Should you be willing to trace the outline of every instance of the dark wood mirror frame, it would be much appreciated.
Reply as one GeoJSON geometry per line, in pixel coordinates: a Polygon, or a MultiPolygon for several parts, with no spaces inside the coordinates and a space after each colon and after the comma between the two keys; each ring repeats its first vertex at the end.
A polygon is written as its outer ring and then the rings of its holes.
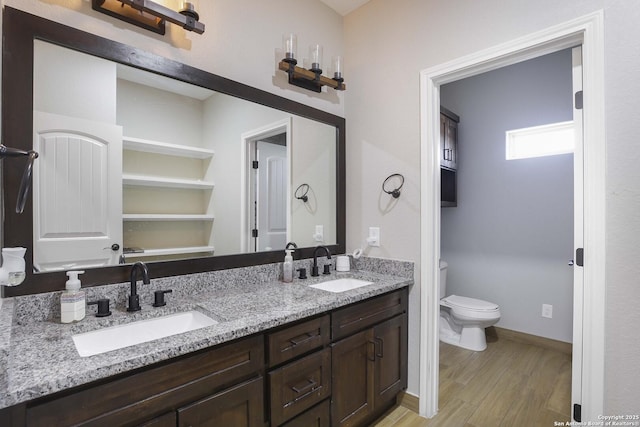
{"type": "MultiPolygon", "coordinates": [[[[33,84],[34,40],[38,39],[179,80],[317,121],[336,127],[336,208],[337,244],[327,246],[333,254],[345,253],[346,232],[345,155],[345,119],[291,100],[207,72],[157,55],[69,27],[7,6],[3,15],[2,102],[2,140],[6,145],[26,150],[31,149],[33,138],[33,84]]],[[[23,214],[15,214],[15,204],[26,159],[12,159],[2,164],[4,200],[4,223],[0,240],[4,247],[22,246],[27,248],[26,263],[27,277],[21,285],[14,287],[3,287],[3,297],[49,292],[63,289],[67,279],[64,271],[33,274],[33,204],[30,192],[23,214]]],[[[207,257],[176,261],[149,262],[150,277],[155,278],[281,262],[283,258],[282,250],[265,252],[207,257]]],[[[127,264],[100,268],[87,269],[82,280],[84,286],[94,286],[128,281],[131,267],[127,264]]],[[[295,259],[312,258],[314,248],[300,248],[295,259]]]]}

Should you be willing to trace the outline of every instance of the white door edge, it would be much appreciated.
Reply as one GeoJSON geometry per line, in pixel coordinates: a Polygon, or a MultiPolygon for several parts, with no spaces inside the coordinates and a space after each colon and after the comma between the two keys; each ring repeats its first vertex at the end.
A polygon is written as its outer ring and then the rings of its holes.
{"type": "Polygon", "coordinates": [[[440,209],[439,140],[440,85],[581,44],[583,51],[584,119],[584,285],[582,373],[582,420],[596,420],[604,411],[604,372],[605,254],[605,153],[604,102],[604,39],[603,34],[604,14],[601,10],[593,13],[464,57],[424,70],[420,72],[421,159],[421,290],[420,294],[421,318],[419,404],[419,414],[430,418],[438,413],[438,369],[439,359],[438,326],[439,310],[438,297],[440,242],[440,209]]]}
{"type": "MultiPolygon", "coordinates": [[[[573,269],[573,330],[571,404],[573,413],[573,404],[582,405],[582,351],[584,283],[584,269],[578,265],[576,260],[573,269]]],[[[584,175],[583,171],[584,163],[584,157],[583,120],[582,109],[578,109],[574,98],[573,114],[576,142],[574,154],[574,251],[584,246],[584,175]]],[[[582,48],[579,46],[572,49],[572,92],[574,96],[578,92],[583,90],[582,73],[582,48]]],[[[574,257],[578,255],[574,252],[574,257]]]]}

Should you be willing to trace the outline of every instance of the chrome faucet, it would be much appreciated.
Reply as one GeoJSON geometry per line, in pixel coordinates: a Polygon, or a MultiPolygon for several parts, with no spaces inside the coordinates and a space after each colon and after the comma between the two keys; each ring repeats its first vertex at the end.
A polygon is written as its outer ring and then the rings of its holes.
{"type": "MultiPolygon", "coordinates": [[[[322,250],[324,250],[328,259],[331,259],[331,254],[329,250],[329,249],[324,246],[317,246],[313,253],[313,264],[312,269],[311,276],[315,277],[319,276],[318,268],[317,263],[318,252],[322,250]]],[[[323,275],[324,274],[329,274],[329,265],[325,263],[323,275]]]]}
{"type": "Polygon", "coordinates": [[[142,262],[136,262],[132,267],[130,277],[131,289],[131,293],[128,298],[128,304],[127,311],[131,312],[140,311],[141,309],[139,302],[139,296],[137,292],[137,278],[136,271],[140,270],[142,274],[142,279],[144,284],[150,284],[147,265],[142,262]]]}

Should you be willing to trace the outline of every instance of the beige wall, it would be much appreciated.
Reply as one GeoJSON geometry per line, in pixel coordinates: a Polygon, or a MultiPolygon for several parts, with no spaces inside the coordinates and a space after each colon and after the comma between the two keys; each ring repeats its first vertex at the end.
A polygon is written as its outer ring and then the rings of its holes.
{"type": "MultiPolygon", "coordinates": [[[[637,331],[640,324],[640,244],[640,170],[637,166],[640,155],[637,139],[640,129],[637,116],[640,87],[639,79],[640,57],[638,53],[640,2],[605,0],[527,0],[444,1],[426,0],[374,0],[345,17],[345,56],[348,60],[345,74],[349,76],[349,88],[345,103],[348,126],[347,165],[347,245],[358,245],[370,225],[381,226],[382,246],[371,250],[369,254],[419,261],[420,245],[419,233],[420,221],[419,71],[604,8],[606,45],[605,72],[607,147],[607,177],[606,344],[605,413],[610,414],[639,414],[640,410],[640,344],[637,331]],[[391,211],[384,210],[384,195],[380,194],[379,184],[391,172],[402,172],[407,179],[400,201],[391,211]]],[[[418,385],[419,283],[412,288],[410,304],[410,373],[409,390],[416,393],[418,385]]]]}
{"type": "MultiPolygon", "coordinates": [[[[329,65],[332,56],[342,54],[343,38],[342,17],[318,0],[204,0],[199,2],[199,14],[206,27],[204,35],[187,32],[174,25],[167,25],[167,35],[162,36],[115,19],[91,9],[91,0],[0,0],[1,3],[88,32],[165,56],[196,67],[312,106],[342,116],[344,111],[341,92],[329,91],[318,96],[314,93],[290,86],[287,81],[285,72],[277,71],[277,65],[282,55],[282,35],[291,32],[297,33],[299,57],[308,57],[308,45],[320,42],[324,47],[325,62],[329,65]]],[[[162,0],[167,4],[175,4],[177,9],[178,0],[162,0]]]]}

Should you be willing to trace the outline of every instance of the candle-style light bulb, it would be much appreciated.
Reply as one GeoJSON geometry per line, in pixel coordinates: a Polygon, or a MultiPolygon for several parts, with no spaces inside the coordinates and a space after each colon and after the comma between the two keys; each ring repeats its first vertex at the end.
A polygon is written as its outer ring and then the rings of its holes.
{"type": "Polygon", "coordinates": [[[297,37],[295,33],[291,33],[283,36],[283,49],[285,53],[285,61],[295,61],[297,54],[297,37]]]}
{"type": "Polygon", "coordinates": [[[199,20],[199,15],[197,11],[197,0],[182,0],[181,3],[180,1],[181,5],[180,13],[184,15],[189,16],[193,18],[197,21],[199,20]]]}
{"type": "Polygon", "coordinates": [[[334,76],[333,78],[337,80],[342,78],[343,65],[343,61],[341,56],[337,56],[333,57],[333,66],[334,76]]]}
{"type": "Polygon", "coordinates": [[[311,71],[318,72],[322,72],[323,47],[323,46],[319,44],[315,44],[310,46],[310,50],[309,54],[311,63],[311,71]]]}

